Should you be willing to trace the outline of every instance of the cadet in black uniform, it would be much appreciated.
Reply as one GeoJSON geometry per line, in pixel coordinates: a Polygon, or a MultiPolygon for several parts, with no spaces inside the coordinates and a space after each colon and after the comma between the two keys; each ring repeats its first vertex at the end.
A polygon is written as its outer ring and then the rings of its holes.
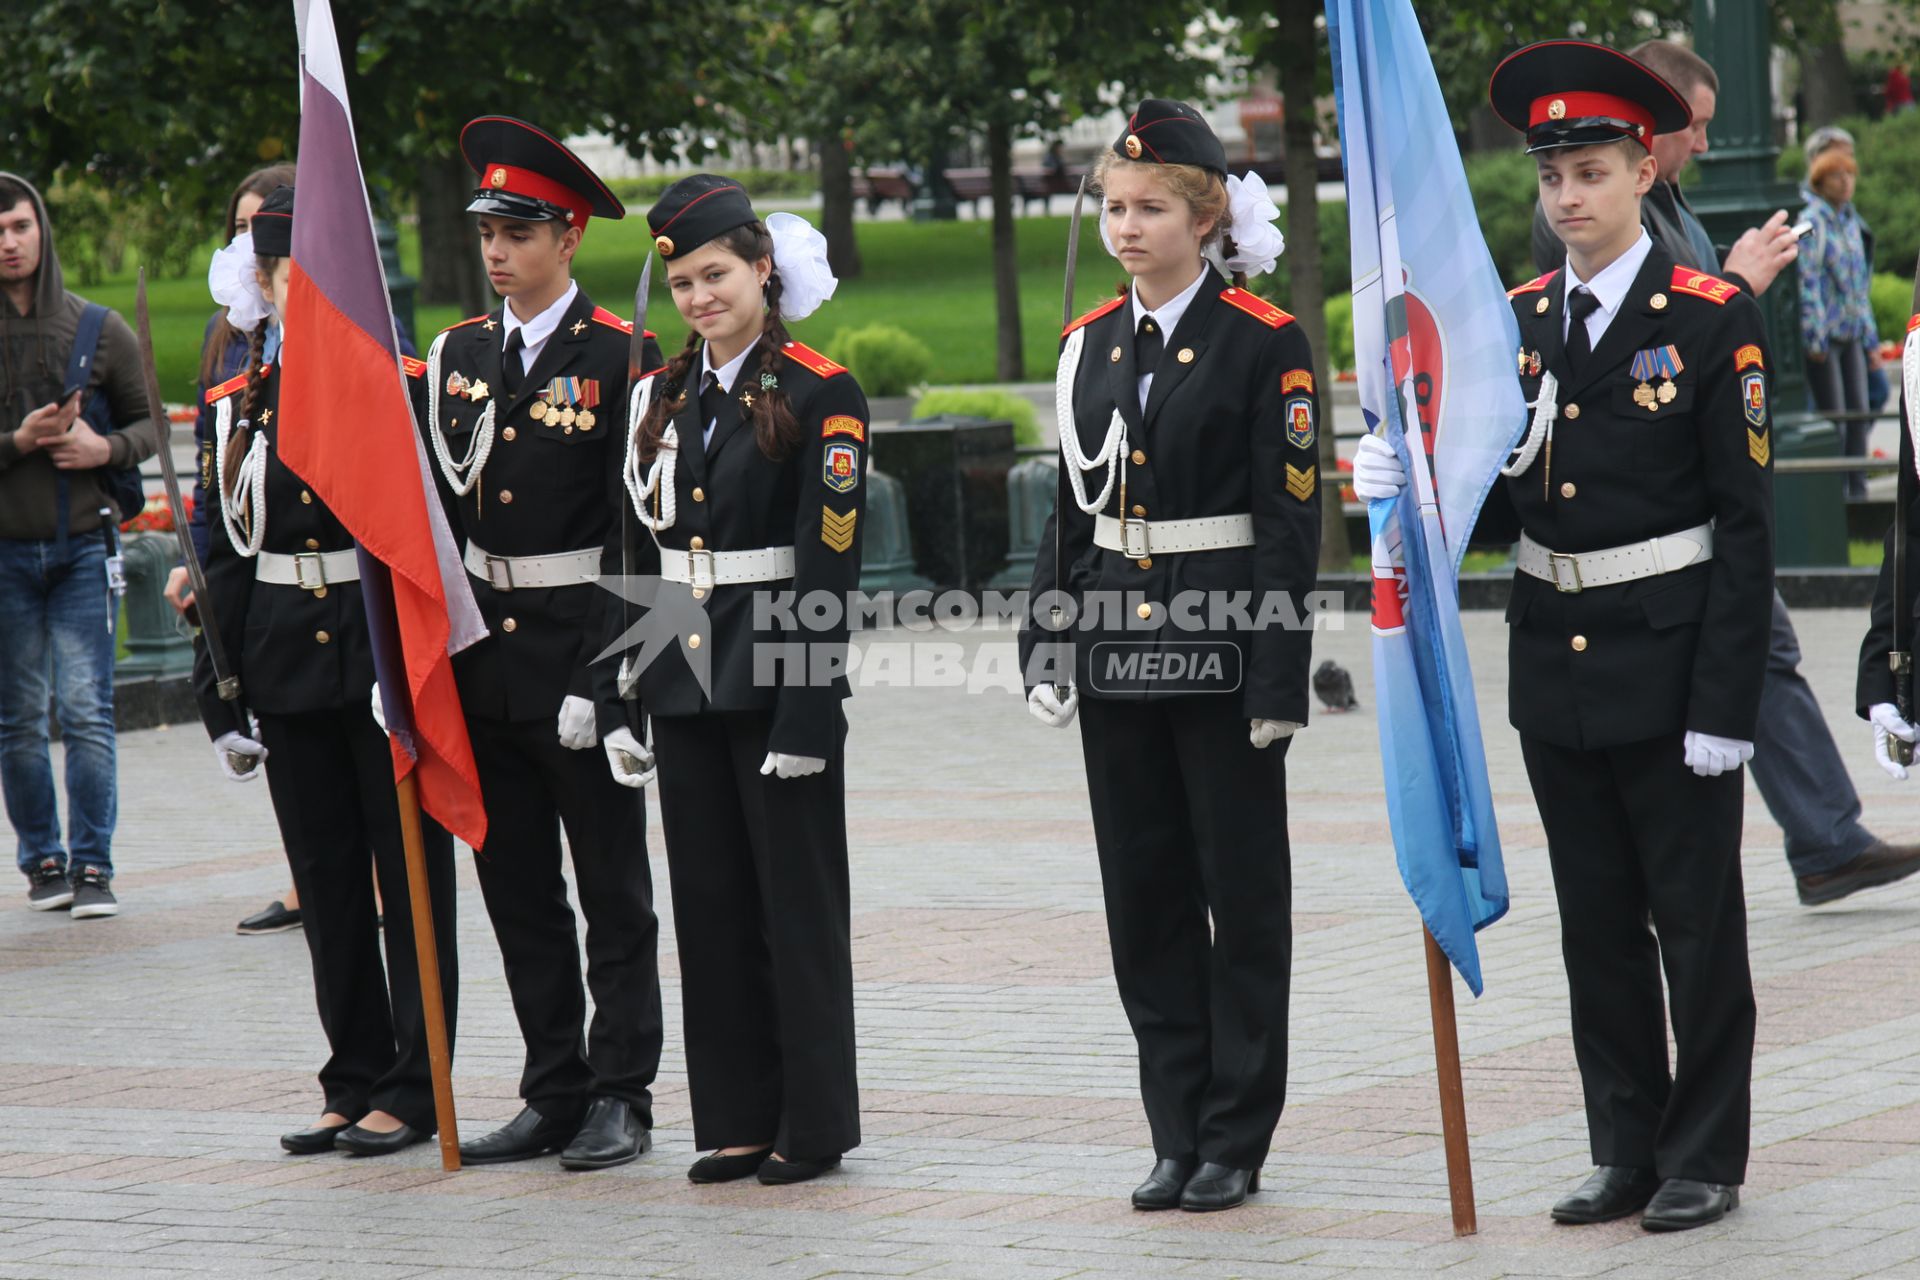
{"type": "Polygon", "coordinates": [[[790,213],[759,220],[743,187],[730,179],[698,174],[672,185],[648,215],[675,302],[691,333],[675,359],[636,388],[628,479],[631,562],[661,576],[682,613],[643,619],[673,629],[665,652],[623,660],[637,669],[633,720],[602,720],[616,777],[634,787],[651,777],[652,758],[636,736],[643,711],[652,721],[681,969],[687,1062],[696,1148],[716,1150],[689,1168],[692,1181],[801,1182],[831,1170],[860,1139],[854,1034],[845,795],[846,600],[858,588],[869,409],[847,370],[787,336],[784,320],[807,316],[833,289],[822,236],[790,213]],[[819,621],[805,608],[759,610],[787,594],[827,606],[819,621]]]}
{"type": "Polygon", "coordinates": [[[469,211],[477,214],[483,260],[505,307],[450,328],[431,347],[419,415],[438,466],[444,501],[490,635],[453,659],[488,812],[489,836],[476,865],[527,1051],[520,1088],[527,1107],[501,1130],[461,1146],[464,1163],[517,1161],[560,1149],[565,1168],[602,1168],[629,1162],[650,1146],[651,1095],[662,1042],[657,940],[641,798],[613,784],[599,752],[589,661],[597,651],[605,593],[591,581],[600,574],[624,442],[631,325],[593,304],[569,273],[589,216],[620,218],[625,211],[600,180],[557,140],[518,120],[484,116],[465,127],[460,147],[480,179],[469,211]],[[560,863],[563,825],[587,924],[586,960],[595,1013],[587,1029],[574,920],[560,863]]]}
{"type": "MultiPolygon", "coordinates": [[[[1597,1173],[1552,1209],[1556,1221],[1588,1224],[1645,1209],[1648,1230],[1678,1230],[1716,1220],[1737,1205],[1749,1149],[1750,1076],[1755,1020],[1739,863],[1744,760],[1750,758],[1772,609],[1771,485],[1767,358],[1760,309],[1733,284],[1676,265],[1641,229],[1639,201],[1656,177],[1650,139],[1688,126],[1686,102],[1650,69],[1601,45],[1553,40],[1515,52],[1492,75],[1491,103],[1538,157],[1541,202],[1567,246],[1567,266],[1512,291],[1520,332],[1517,371],[1534,410],[1527,439],[1489,496],[1476,537],[1520,542],[1510,605],[1510,709],[1546,833],[1561,918],[1575,1045],[1597,1173]],[[1663,963],[1679,1053],[1669,1074],[1662,986],[1663,963]]],[[[1369,437],[1354,472],[1361,497],[1377,497],[1383,443],[1369,437]]],[[[1385,452],[1388,493],[1400,465],[1385,452]]]]}
{"type": "Polygon", "coordinates": [[[1158,1161],[1132,1199],[1138,1209],[1222,1210],[1242,1203],[1257,1181],[1284,1103],[1291,940],[1285,753],[1306,718],[1311,636],[1302,611],[1315,582],[1320,526],[1316,396],[1309,345],[1291,316],[1219,274],[1202,253],[1218,241],[1238,271],[1244,246],[1273,236],[1229,190],[1224,149],[1203,120],[1185,103],[1145,101],[1097,168],[1108,241],[1133,279],[1131,290],[1068,325],[1058,377],[1064,499],[1043,530],[1032,583],[1034,614],[1020,636],[1031,709],[1043,722],[1064,728],[1079,710],[1116,978],[1140,1051],[1141,1086],[1158,1161]],[[1073,644],[1048,637],[1055,587],[1080,606],[1073,644]]]}
{"type": "MultiPolygon", "coordinates": [[[[278,456],[278,371],[286,360],[325,359],[324,352],[280,348],[278,323],[269,317],[251,333],[245,372],[205,393],[214,415],[215,478],[208,484],[208,602],[200,602],[202,621],[218,628],[241,682],[244,707],[218,697],[205,645],[199,647],[194,680],[202,713],[224,771],[236,781],[252,780],[262,763],[303,910],[321,1022],[332,1052],[319,1074],[326,1100],[317,1126],[281,1137],[282,1147],[297,1155],[342,1148],[363,1155],[385,1154],[425,1140],[437,1129],[391,753],[366,699],[375,676],[352,536],[278,456]],[[381,958],[382,932],[368,860],[385,901],[386,969],[381,958]]],[[[451,839],[437,823],[422,821],[449,1044],[453,1039],[458,988],[451,839]]],[[[282,186],[267,196],[251,225],[263,291],[278,309],[284,305],[290,262],[294,189],[282,186]]]]}
{"type": "MultiPolygon", "coordinates": [[[[1911,766],[1901,763],[1894,755],[1894,740],[1913,743],[1920,732],[1899,713],[1895,674],[1888,659],[1893,650],[1895,530],[1891,524],[1884,538],[1883,558],[1871,607],[1870,626],[1861,648],[1856,689],[1857,713],[1873,725],[1875,761],[1895,781],[1906,781],[1911,766]]],[[[1920,620],[1920,497],[1909,507],[1906,531],[1904,599],[1900,606],[1908,617],[1904,650],[1911,655],[1916,620],[1920,620]]],[[[1916,465],[1904,396],[1900,411],[1899,465],[1904,471],[1916,465]]]]}

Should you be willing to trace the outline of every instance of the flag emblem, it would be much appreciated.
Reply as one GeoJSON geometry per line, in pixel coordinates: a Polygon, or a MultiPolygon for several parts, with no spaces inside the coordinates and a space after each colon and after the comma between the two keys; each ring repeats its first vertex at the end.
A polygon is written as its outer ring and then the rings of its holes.
{"type": "Polygon", "coordinates": [[[1285,402],[1288,443],[1298,448],[1309,448],[1314,442],[1315,430],[1311,400],[1305,396],[1293,396],[1285,402]]]}
{"type": "Polygon", "coordinates": [[[1742,394],[1745,417],[1755,427],[1764,429],[1767,424],[1767,394],[1764,374],[1758,371],[1745,373],[1742,378],[1742,394]]]}
{"type": "Polygon", "coordinates": [[[847,493],[857,487],[859,481],[858,452],[852,445],[835,443],[827,447],[823,462],[823,483],[836,493],[847,493]]]}

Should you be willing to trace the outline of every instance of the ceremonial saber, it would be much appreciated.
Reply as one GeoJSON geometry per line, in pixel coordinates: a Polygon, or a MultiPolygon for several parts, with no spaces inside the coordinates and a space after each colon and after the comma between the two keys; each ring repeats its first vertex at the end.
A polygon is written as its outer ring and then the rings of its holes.
{"type": "MultiPolygon", "coordinates": [[[[648,310],[653,254],[650,249],[646,254],[641,275],[636,288],[634,312],[629,347],[629,381],[628,404],[632,405],[632,387],[646,371],[645,364],[646,320],[648,310]]],[[[617,691],[622,700],[633,701],[639,673],[630,650],[621,657],[616,676],[617,691]]],[[[628,521],[631,503],[623,493],[620,504],[622,572],[623,578],[632,579],[632,553],[628,521]]],[[[630,601],[624,588],[621,594],[623,637],[630,628],[630,601]]],[[[622,444],[623,450],[633,448],[632,437],[641,424],[629,421],[626,425],[626,436],[622,444]]]]}
{"type": "MultiPolygon", "coordinates": [[[[1088,188],[1089,174],[1083,173],[1076,194],[1069,230],[1065,270],[1062,331],[1073,322],[1075,310],[1075,288],[1079,243],[1085,196],[1088,188]]],[[[1056,497],[1053,589],[1056,601],[1049,611],[1056,637],[1064,628],[1064,608],[1057,602],[1064,589],[1062,573],[1062,550],[1067,462],[1063,453],[1056,475],[1056,497]]],[[[1057,682],[1053,686],[1056,699],[1064,704],[1070,693],[1070,685],[1057,682]]],[[[1056,423],[1057,434],[1076,429],[1075,422],[1056,423]]]]}
{"type": "MultiPolygon", "coordinates": [[[[1893,680],[1896,710],[1902,721],[1911,725],[1913,714],[1912,614],[1907,599],[1909,509],[1916,497],[1916,466],[1920,464],[1920,452],[1913,447],[1914,432],[1920,424],[1920,407],[1913,392],[1920,377],[1920,332],[1920,264],[1916,265],[1911,321],[1902,348],[1902,437],[1899,443],[1894,517],[1892,583],[1893,587],[1892,639],[1888,659],[1893,680]]],[[[1904,767],[1915,763],[1916,745],[1889,734],[1889,757],[1904,767]]]]}
{"type": "Polygon", "coordinates": [[[241,691],[238,677],[232,674],[218,627],[207,622],[210,596],[203,568],[191,538],[190,527],[177,471],[171,452],[171,424],[162,401],[152,341],[145,272],[141,266],[137,279],[136,306],[137,334],[149,407],[156,425],[159,459],[167,502],[173,518],[174,530],[194,598],[193,610],[202,621],[200,629],[214,675],[216,692],[222,701],[236,704],[241,691]]]}

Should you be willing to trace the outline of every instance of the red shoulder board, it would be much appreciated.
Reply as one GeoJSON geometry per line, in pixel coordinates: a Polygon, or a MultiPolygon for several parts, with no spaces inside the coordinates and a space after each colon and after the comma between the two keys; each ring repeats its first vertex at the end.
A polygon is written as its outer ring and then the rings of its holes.
{"type": "Polygon", "coordinates": [[[1122,305],[1127,301],[1127,295],[1123,292],[1120,296],[1113,298],[1075,319],[1062,330],[1062,338],[1079,328],[1111,312],[1122,305]]]}
{"type": "Polygon", "coordinates": [[[1674,291],[1704,298],[1718,305],[1723,305],[1740,291],[1738,286],[1714,276],[1694,271],[1688,268],[1676,266],[1669,286],[1674,291]]]}
{"type": "Polygon", "coordinates": [[[1532,280],[1508,291],[1509,298],[1514,297],[1527,293],[1544,291],[1558,272],[1557,269],[1539,276],[1532,280]]]}
{"type": "Polygon", "coordinates": [[[783,350],[784,354],[822,378],[829,378],[847,372],[844,367],[798,341],[789,341],[784,344],[783,350]]]}
{"type": "Polygon", "coordinates": [[[591,318],[596,322],[618,330],[628,335],[632,335],[633,327],[631,322],[622,318],[602,307],[596,306],[591,318]]]}
{"type": "Polygon", "coordinates": [[[447,327],[443,332],[450,332],[457,329],[478,323],[486,322],[494,319],[493,315],[489,312],[460,321],[447,327]]]}
{"type": "Polygon", "coordinates": [[[416,378],[422,376],[428,367],[426,361],[415,357],[402,355],[401,360],[402,366],[406,376],[416,378]]]}
{"type": "Polygon", "coordinates": [[[1220,296],[1222,300],[1274,329],[1278,329],[1295,320],[1292,315],[1248,290],[1235,286],[1225,290],[1220,296]]]}
{"type": "MultiPolygon", "coordinates": [[[[244,372],[206,391],[204,398],[206,403],[210,405],[238,392],[244,388],[248,380],[248,374],[244,372]]],[[[264,377],[270,374],[273,367],[270,363],[261,367],[261,376],[264,377]]]]}

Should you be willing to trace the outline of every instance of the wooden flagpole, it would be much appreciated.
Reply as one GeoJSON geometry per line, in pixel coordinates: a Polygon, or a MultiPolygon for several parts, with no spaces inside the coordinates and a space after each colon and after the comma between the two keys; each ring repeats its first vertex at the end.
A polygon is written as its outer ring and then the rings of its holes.
{"type": "Polygon", "coordinates": [[[423,1015],[428,1039],[429,1063],[443,1170],[453,1173],[461,1168],[457,1124],[451,1080],[450,1057],[429,883],[424,851],[416,773],[410,770],[396,785],[401,824],[423,1015]]]}
{"type": "Polygon", "coordinates": [[[1453,993],[1451,963],[1429,930],[1423,930],[1442,1124],[1454,1234],[1457,1238],[1476,1234],[1477,1228],[1468,1135],[1453,993]]]}

